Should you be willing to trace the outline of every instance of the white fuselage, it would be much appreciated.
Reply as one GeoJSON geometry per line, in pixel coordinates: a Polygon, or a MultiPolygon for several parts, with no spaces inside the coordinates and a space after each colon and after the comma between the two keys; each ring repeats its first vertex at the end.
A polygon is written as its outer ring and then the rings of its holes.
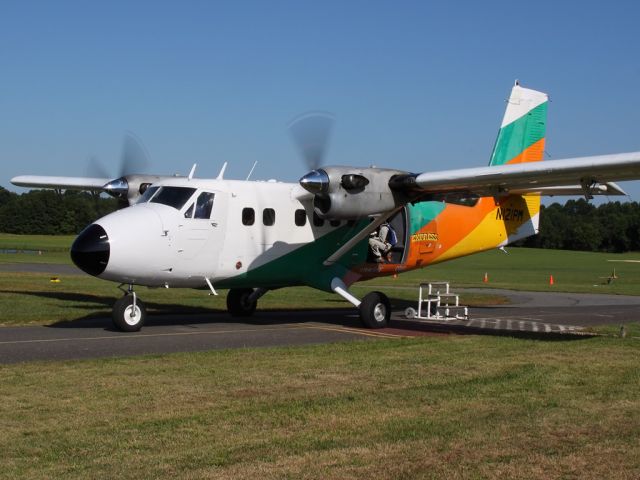
{"type": "Polygon", "coordinates": [[[189,180],[182,178],[155,184],[139,203],[108,215],[94,222],[103,228],[107,235],[110,248],[109,260],[100,278],[125,283],[152,286],[183,287],[207,287],[207,279],[214,285],[221,280],[243,274],[292,251],[304,244],[311,242],[335,228],[326,221],[322,227],[314,225],[311,197],[296,184],[223,180],[189,180]],[[199,199],[214,197],[211,213],[206,216],[196,214],[199,199]],[[175,200],[169,189],[178,189],[182,197],[174,206],[167,205],[175,200]],[[170,201],[158,199],[161,191],[170,201]]]}

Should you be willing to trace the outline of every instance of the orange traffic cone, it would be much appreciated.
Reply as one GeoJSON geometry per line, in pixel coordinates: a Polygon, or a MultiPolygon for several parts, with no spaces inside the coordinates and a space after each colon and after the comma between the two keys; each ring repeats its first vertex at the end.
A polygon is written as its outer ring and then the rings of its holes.
{"type": "Polygon", "coordinates": [[[489,281],[488,276],[488,274],[489,273],[485,272],[483,280],[484,283],[488,283],[489,281]]]}
{"type": "Polygon", "coordinates": [[[552,286],[554,285],[554,280],[553,275],[550,275],[549,280],[549,285],[552,286]]]}

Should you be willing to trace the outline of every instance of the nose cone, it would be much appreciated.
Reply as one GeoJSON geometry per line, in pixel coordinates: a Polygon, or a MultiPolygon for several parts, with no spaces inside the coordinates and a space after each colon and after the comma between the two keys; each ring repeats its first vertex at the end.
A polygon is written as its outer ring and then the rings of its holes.
{"type": "Polygon", "coordinates": [[[305,189],[311,193],[316,194],[320,193],[324,193],[328,190],[329,186],[329,178],[326,172],[321,169],[310,171],[299,180],[299,184],[305,189]]]}
{"type": "Polygon", "coordinates": [[[104,272],[108,263],[110,254],[110,248],[109,239],[104,229],[99,224],[92,224],[83,230],[73,243],[71,249],[71,257],[76,266],[90,275],[97,276],[104,272]]]}

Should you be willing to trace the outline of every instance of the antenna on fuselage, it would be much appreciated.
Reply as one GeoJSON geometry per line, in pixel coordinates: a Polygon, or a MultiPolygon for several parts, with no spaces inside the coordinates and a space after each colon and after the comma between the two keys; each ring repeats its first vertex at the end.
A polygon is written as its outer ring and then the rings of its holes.
{"type": "Polygon", "coordinates": [[[188,176],[188,180],[190,180],[192,179],[196,169],[197,165],[197,163],[194,163],[190,172],[188,176]]]}
{"type": "Polygon", "coordinates": [[[254,161],[254,163],[249,173],[246,178],[247,182],[248,181],[256,166],[258,162],[256,161],[254,161]]]}
{"type": "Polygon", "coordinates": [[[225,162],[222,167],[220,171],[220,172],[216,178],[216,180],[223,180],[223,176],[227,166],[227,162],[225,162]]]}

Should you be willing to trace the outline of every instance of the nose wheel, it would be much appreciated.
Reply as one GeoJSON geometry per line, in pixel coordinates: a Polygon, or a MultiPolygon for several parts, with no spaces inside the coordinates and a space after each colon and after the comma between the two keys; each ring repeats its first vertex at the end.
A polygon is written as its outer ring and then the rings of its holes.
{"type": "Polygon", "coordinates": [[[147,315],[145,305],[137,298],[136,293],[132,291],[116,301],[113,307],[112,314],[112,319],[116,328],[122,331],[129,332],[139,331],[143,325],[147,315]]]}

